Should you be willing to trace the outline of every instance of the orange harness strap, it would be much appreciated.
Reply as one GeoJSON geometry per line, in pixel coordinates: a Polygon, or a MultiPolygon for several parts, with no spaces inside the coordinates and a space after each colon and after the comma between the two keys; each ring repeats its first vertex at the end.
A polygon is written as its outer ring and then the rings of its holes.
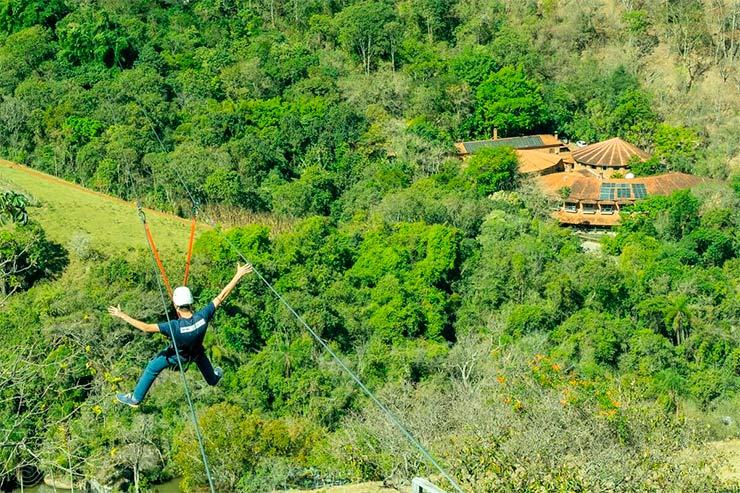
{"type": "Polygon", "coordinates": [[[171,298],[173,293],[172,289],[169,283],[166,273],[164,269],[157,249],[150,231],[144,214],[142,208],[141,204],[139,204],[139,214],[143,224],[148,241],[155,259],[158,266],[164,282],[166,288],[171,298]]]}
{"type": "Polygon", "coordinates": [[[192,214],[191,227],[190,234],[189,243],[186,260],[185,271],[183,285],[186,286],[188,280],[192,253],[194,238],[196,227],[196,213],[194,208],[192,214]]]}

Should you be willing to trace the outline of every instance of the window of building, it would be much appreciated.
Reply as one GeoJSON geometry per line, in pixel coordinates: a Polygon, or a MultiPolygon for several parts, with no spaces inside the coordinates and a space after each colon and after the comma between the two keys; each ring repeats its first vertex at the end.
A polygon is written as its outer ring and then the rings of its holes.
{"type": "Polygon", "coordinates": [[[601,214],[613,214],[614,212],[614,206],[611,204],[602,204],[600,207],[601,214]]]}
{"type": "Polygon", "coordinates": [[[595,204],[583,204],[583,211],[581,211],[585,214],[594,214],[595,212],[595,204]]]}
{"type": "Polygon", "coordinates": [[[565,205],[565,211],[574,213],[577,212],[577,204],[574,202],[566,202],[565,205]]]}

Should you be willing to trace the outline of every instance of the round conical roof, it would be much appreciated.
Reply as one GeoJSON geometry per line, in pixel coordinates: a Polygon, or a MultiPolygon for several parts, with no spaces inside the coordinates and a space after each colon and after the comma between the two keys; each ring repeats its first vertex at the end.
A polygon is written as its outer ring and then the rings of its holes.
{"type": "Polygon", "coordinates": [[[648,159],[649,155],[635,146],[626,142],[619,138],[613,138],[608,140],[590,145],[572,151],[572,156],[575,161],[579,163],[597,166],[626,167],[634,155],[638,156],[643,161],[648,159]]]}

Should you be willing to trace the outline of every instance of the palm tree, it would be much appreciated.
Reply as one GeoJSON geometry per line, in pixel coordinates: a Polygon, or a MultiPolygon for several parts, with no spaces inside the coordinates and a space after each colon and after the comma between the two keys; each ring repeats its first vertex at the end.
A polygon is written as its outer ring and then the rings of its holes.
{"type": "Polygon", "coordinates": [[[669,296],[669,303],[666,310],[664,319],[666,326],[670,326],[674,333],[676,345],[680,345],[686,338],[691,327],[691,321],[693,317],[692,309],[689,305],[689,297],[685,294],[680,294],[673,296],[669,296]]]}

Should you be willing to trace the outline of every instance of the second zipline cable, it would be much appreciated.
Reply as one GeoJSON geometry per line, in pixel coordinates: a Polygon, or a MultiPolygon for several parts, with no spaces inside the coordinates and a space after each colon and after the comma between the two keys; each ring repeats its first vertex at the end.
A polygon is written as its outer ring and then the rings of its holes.
{"type": "MultiPolygon", "coordinates": [[[[379,408],[432,465],[439,471],[458,493],[465,493],[458,484],[434,458],[414,437],[394,414],[390,411],[343,361],[306,321],[299,315],[287,301],[257,269],[251,263],[221,229],[216,225],[205,211],[199,209],[201,214],[205,216],[212,228],[216,230],[242,260],[253,267],[253,271],[265,285],[336,362],[357,384],[360,388],[379,408]]],[[[181,183],[192,200],[192,196],[182,180],[181,183]]]]}
{"type": "MultiPolygon", "coordinates": [[[[193,204],[194,210],[199,211],[206,219],[209,225],[219,233],[243,261],[253,266],[253,271],[265,285],[290,312],[306,329],[312,336],[337,363],[357,384],[361,389],[379,408],[417,449],[442,475],[458,493],[466,493],[459,485],[422,445],[412,435],[395,415],[370,391],[353,371],[345,365],[343,361],[293,308],[275,288],[260,273],[216,224],[208,214],[200,207],[199,203],[192,194],[183,179],[178,169],[174,166],[175,173],[183,189],[187,194],[193,204]]],[[[142,107],[142,110],[149,121],[153,132],[163,151],[168,153],[157,133],[146,111],[142,107]]],[[[205,452],[203,451],[204,463],[205,461],[205,452]]]]}

